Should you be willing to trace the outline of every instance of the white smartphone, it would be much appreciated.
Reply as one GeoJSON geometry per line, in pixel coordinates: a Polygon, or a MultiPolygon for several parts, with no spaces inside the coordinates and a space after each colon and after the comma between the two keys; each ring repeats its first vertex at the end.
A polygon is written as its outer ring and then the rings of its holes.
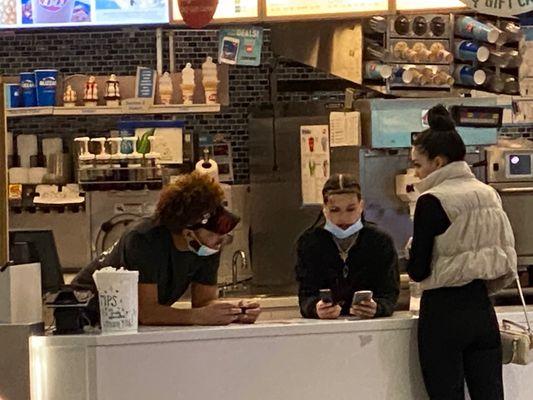
{"type": "Polygon", "coordinates": [[[236,38],[225,36],[222,41],[222,48],[220,54],[219,61],[224,63],[229,64],[235,65],[237,63],[237,59],[240,45],[240,40],[236,38]]]}
{"type": "Polygon", "coordinates": [[[370,290],[363,290],[359,291],[356,291],[353,296],[352,305],[356,305],[362,302],[363,301],[368,301],[372,299],[373,297],[373,292],[370,290]]]}

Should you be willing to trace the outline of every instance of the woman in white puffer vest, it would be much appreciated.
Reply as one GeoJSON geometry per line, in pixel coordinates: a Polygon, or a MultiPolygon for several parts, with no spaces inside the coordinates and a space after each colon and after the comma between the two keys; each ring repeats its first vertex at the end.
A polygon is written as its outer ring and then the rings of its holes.
{"type": "Polygon", "coordinates": [[[489,295],[505,287],[515,279],[517,261],[512,230],[498,194],[494,189],[477,180],[464,160],[466,153],[465,145],[455,128],[453,121],[444,106],[440,105],[429,110],[429,128],[416,136],[412,150],[412,161],[417,175],[422,181],[416,186],[421,195],[416,204],[413,238],[407,270],[413,280],[420,282],[423,290],[418,329],[418,342],[420,362],[427,391],[432,400],[449,400],[464,399],[464,385],[465,379],[472,400],[503,400],[501,341],[497,319],[489,295]]]}

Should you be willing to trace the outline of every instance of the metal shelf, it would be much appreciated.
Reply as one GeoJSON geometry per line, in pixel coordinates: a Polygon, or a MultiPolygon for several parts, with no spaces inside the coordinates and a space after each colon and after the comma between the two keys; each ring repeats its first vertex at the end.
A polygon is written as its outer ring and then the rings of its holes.
{"type": "Polygon", "coordinates": [[[82,106],[70,107],[40,107],[14,108],[6,109],[6,117],[11,118],[42,116],[49,116],[53,115],[60,116],[102,115],[120,115],[143,114],[172,114],[195,113],[215,113],[220,112],[221,104],[195,104],[189,105],[175,104],[169,105],[155,105],[144,108],[132,106],[107,107],[107,106],[86,107],[82,106]]]}

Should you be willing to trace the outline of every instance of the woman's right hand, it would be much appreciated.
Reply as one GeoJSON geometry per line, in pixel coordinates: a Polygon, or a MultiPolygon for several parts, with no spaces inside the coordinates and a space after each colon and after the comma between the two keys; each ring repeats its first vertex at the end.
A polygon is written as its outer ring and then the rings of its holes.
{"type": "Polygon", "coordinates": [[[326,303],[321,300],[316,304],[316,310],[317,314],[320,319],[335,319],[339,317],[341,312],[341,308],[339,305],[335,305],[330,303],[326,303]]]}

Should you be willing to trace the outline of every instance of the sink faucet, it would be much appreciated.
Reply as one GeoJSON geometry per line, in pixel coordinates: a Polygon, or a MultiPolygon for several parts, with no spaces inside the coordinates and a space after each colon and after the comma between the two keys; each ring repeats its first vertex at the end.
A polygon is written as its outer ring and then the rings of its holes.
{"type": "Polygon", "coordinates": [[[246,253],[242,250],[238,250],[233,254],[232,261],[232,285],[235,286],[238,284],[238,261],[240,257],[242,260],[241,268],[246,270],[247,266],[247,260],[246,253]]]}

